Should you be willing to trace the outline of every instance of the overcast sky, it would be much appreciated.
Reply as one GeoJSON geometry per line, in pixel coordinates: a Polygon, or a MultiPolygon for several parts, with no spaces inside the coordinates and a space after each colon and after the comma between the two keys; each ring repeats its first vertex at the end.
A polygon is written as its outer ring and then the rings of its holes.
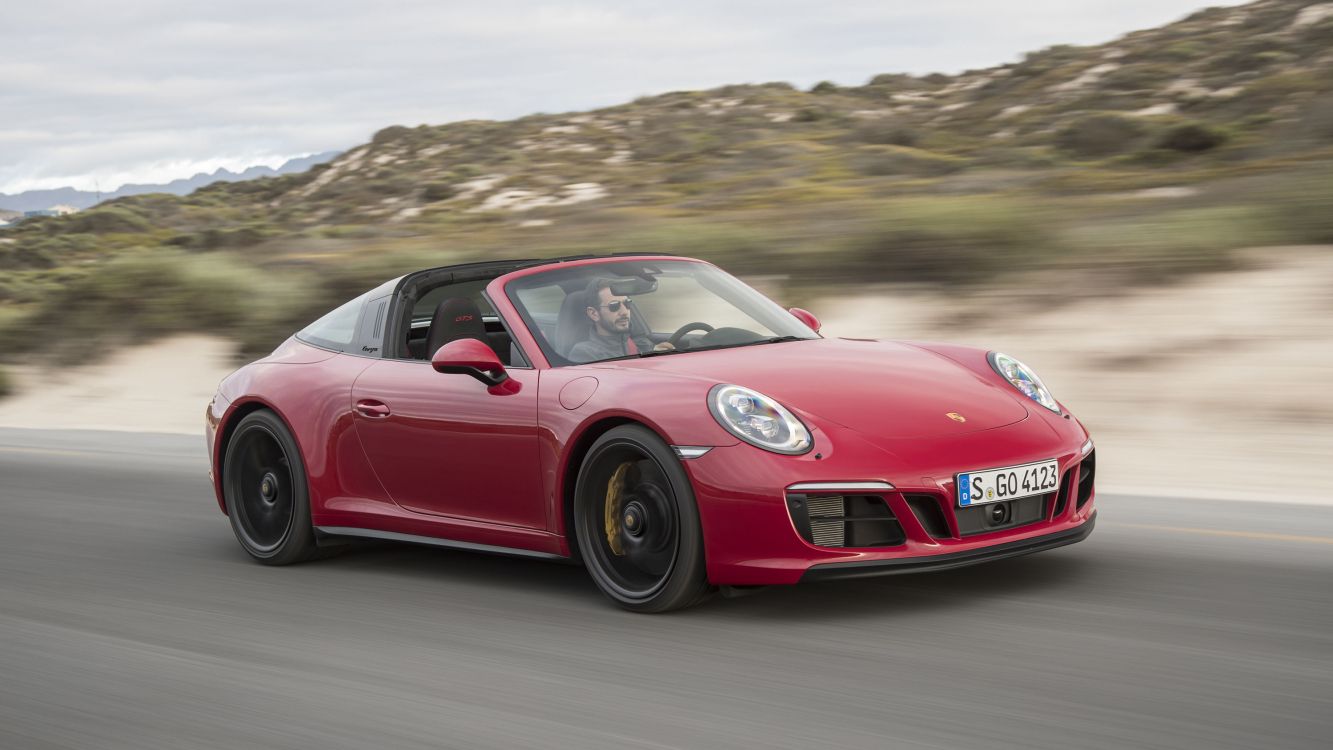
{"type": "Polygon", "coordinates": [[[233,169],[358,144],[382,127],[480,118],[507,119],[538,111],[563,112],[617,104],[649,93],[784,79],[804,88],[820,80],[859,85],[878,72],[954,72],[1016,60],[1022,53],[1058,43],[1093,44],[1175,20],[1201,7],[1239,2],[1186,0],[739,0],[604,0],[457,2],[446,0],[327,0],[306,4],[269,0],[47,0],[7,4],[0,16],[0,193],[66,185],[108,191],[125,182],[159,182],[225,166],[233,169]]]}

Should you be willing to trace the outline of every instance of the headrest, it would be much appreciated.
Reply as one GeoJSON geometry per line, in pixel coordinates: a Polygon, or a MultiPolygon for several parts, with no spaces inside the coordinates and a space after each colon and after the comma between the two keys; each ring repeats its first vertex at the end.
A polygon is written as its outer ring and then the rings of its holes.
{"type": "Polygon", "coordinates": [[[426,358],[430,358],[444,344],[460,339],[471,338],[487,343],[485,325],[478,307],[472,300],[462,297],[444,299],[437,307],[428,332],[426,358]]]}

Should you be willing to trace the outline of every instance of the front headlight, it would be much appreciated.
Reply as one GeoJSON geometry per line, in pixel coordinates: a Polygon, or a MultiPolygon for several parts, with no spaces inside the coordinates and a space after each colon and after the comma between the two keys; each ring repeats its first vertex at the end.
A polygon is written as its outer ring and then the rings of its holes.
{"type": "Polygon", "coordinates": [[[711,389],[708,396],[708,405],[711,413],[724,428],[746,442],[769,451],[791,455],[804,454],[812,448],[812,439],[808,430],[798,418],[774,400],[755,391],[737,385],[719,384],[711,389]]]}
{"type": "Polygon", "coordinates": [[[1061,408],[1044,384],[1033,370],[1014,358],[999,352],[990,352],[987,358],[993,368],[1014,387],[1032,400],[1060,415],[1061,408]]]}

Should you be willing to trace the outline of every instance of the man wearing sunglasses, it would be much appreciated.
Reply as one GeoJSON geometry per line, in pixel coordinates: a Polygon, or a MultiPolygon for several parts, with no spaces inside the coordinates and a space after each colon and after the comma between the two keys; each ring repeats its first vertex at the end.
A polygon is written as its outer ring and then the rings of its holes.
{"type": "Polygon", "coordinates": [[[575,344],[569,352],[569,359],[578,362],[588,362],[632,355],[652,350],[674,349],[670,343],[664,342],[655,345],[645,336],[635,336],[631,334],[631,310],[628,297],[612,294],[610,279],[598,278],[590,283],[586,292],[588,303],[585,311],[592,324],[590,338],[575,344]]]}

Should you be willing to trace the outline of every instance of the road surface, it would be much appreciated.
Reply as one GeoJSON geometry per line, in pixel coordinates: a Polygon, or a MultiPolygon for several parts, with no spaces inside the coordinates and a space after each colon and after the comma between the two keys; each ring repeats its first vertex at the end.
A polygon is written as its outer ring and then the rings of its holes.
{"type": "Polygon", "coordinates": [[[421,547],[371,544],[330,560],[276,570],[251,563],[237,545],[206,484],[202,438],[121,433],[0,430],[0,748],[616,748],[1303,748],[1327,747],[1333,734],[1333,507],[1102,496],[1097,530],[1087,542],[1045,553],[949,572],[779,588],[667,616],[639,616],[615,610],[578,567],[421,547]]]}

